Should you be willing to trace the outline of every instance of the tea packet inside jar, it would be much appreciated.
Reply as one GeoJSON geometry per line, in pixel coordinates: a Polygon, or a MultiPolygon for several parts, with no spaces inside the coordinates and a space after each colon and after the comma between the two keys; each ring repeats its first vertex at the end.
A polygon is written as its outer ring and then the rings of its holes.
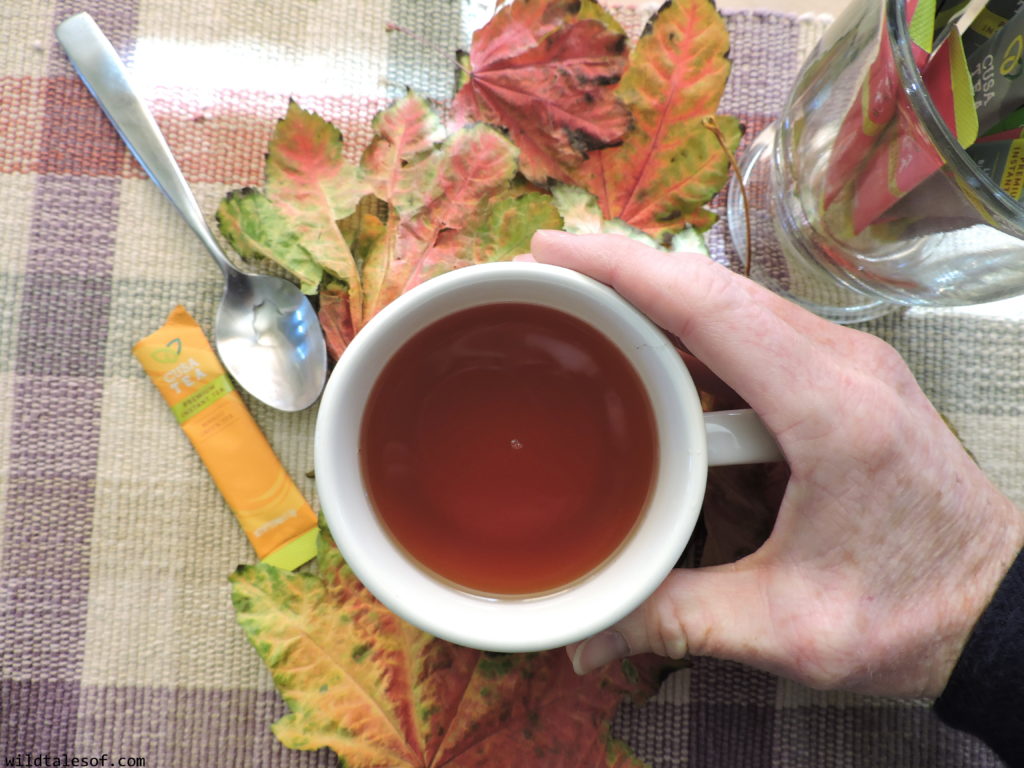
{"type": "Polygon", "coordinates": [[[1021,200],[1024,195],[1024,138],[1018,138],[980,142],[968,148],[967,152],[979,167],[1002,189],[1016,200],[1021,200]]]}
{"type": "Polygon", "coordinates": [[[1012,18],[1024,7],[1024,0],[989,0],[985,7],[981,9],[962,34],[963,42],[966,55],[970,58],[973,52],[989,40],[1012,18]]]}
{"type": "MultiPolygon", "coordinates": [[[[861,164],[895,116],[897,105],[897,95],[900,85],[893,54],[887,38],[883,35],[875,58],[861,82],[859,90],[837,134],[831,156],[825,195],[825,206],[831,205],[837,198],[856,168],[861,164]]],[[[906,15],[911,37],[914,62],[919,68],[925,64],[932,49],[935,18],[935,0],[907,0],[906,15]]]]}
{"type": "MultiPolygon", "coordinates": [[[[897,111],[897,119],[893,120],[855,179],[852,200],[852,224],[854,233],[859,233],[876,221],[899,200],[912,191],[943,165],[944,159],[916,127],[916,119],[909,104],[901,99],[897,111]]],[[[978,118],[974,110],[971,80],[959,33],[953,26],[948,35],[929,59],[922,73],[924,85],[940,117],[961,146],[965,148],[974,143],[978,135],[978,118]]]]}
{"type": "Polygon", "coordinates": [[[1011,127],[1004,128],[997,131],[995,130],[979,138],[977,143],[982,143],[996,141],[1007,141],[1018,138],[1024,137],[1024,125],[1019,125],[1011,127]]]}
{"type": "Polygon", "coordinates": [[[1021,76],[1024,71],[1024,12],[1017,10],[1014,16],[999,27],[992,36],[970,53],[969,64],[980,131],[986,133],[1024,105],[1024,80],[1021,76]]]}
{"type": "Polygon", "coordinates": [[[969,0],[936,0],[935,7],[935,36],[936,40],[944,37],[948,27],[951,23],[955,23],[959,17],[964,11],[969,4],[969,0]]]}
{"type": "Polygon", "coordinates": [[[1001,120],[995,125],[990,128],[983,138],[1001,134],[1008,131],[1024,127],[1024,107],[1013,112],[1001,120]]]}
{"type": "Polygon", "coordinates": [[[135,345],[132,351],[160,393],[197,452],[262,562],[289,570],[296,568],[315,556],[318,531],[316,515],[286,472],[225,371],[201,328],[183,307],[178,306],[170,314],[164,326],[135,345]]]}

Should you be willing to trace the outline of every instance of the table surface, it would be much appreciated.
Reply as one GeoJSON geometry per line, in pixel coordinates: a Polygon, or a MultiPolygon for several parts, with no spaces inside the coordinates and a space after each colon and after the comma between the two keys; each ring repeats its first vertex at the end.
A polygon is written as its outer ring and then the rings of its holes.
{"type": "MultiPolygon", "coordinates": [[[[260,184],[268,136],[292,95],[342,127],[350,159],[367,144],[374,113],[408,86],[442,102],[451,96],[451,66],[411,38],[384,32],[385,21],[398,21],[448,51],[466,43],[472,22],[494,5],[490,0],[322,0],[78,0],[12,0],[0,4],[0,201],[0,654],[0,753],[145,756],[149,766],[230,765],[337,765],[330,753],[286,751],[273,737],[269,725],[287,712],[267,671],[235,623],[226,576],[254,555],[189,444],[129,352],[133,343],[158,327],[175,304],[182,301],[208,330],[220,295],[220,274],[122,147],[51,37],[55,21],[88,9],[124,53],[205,211],[212,212],[228,190],[260,184]]],[[[975,768],[999,764],[982,745],[937,723],[925,702],[901,702],[813,691],[734,664],[701,659],[669,679],[648,704],[622,706],[612,729],[652,765],[718,767],[975,768]]],[[[976,309],[899,312],[863,326],[899,348],[935,405],[952,421],[983,468],[1019,503],[1024,502],[1024,479],[1018,469],[1024,452],[1024,362],[1020,353],[1021,300],[976,309]]],[[[772,120],[798,67],[827,25],[805,0],[725,0],[734,68],[720,111],[740,116],[751,138],[772,120]]],[[[315,502],[311,441],[316,411],[282,415],[249,400],[251,410],[303,493],[315,502]]],[[[707,236],[715,258],[736,259],[721,222],[707,236]]],[[[621,8],[622,19],[638,30],[645,13],[621,8]]]]}

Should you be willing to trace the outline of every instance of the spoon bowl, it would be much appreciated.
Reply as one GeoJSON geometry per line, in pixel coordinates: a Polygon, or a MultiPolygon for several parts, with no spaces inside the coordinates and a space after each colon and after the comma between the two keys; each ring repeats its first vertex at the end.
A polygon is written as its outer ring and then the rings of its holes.
{"type": "Polygon", "coordinates": [[[323,387],[326,374],[326,349],[317,316],[308,299],[290,283],[277,277],[251,274],[236,270],[229,274],[214,326],[216,350],[227,370],[256,398],[278,409],[286,411],[301,410],[316,401],[323,387]]]}
{"type": "Polygon", "coordinates": [[[76,71],[137,160],[194,231],[220,269],[226,282],[214,329],[214,344],[225,368],[242,388],[274,409],[297,412],[315,403],[326,381],[327,358],[324,338],[316,312],[308,299],[293,283],[278,277],[242,272],[227,259],[211,232],[182,173],[152,115],[132,87],[123,64],[110,42],[89,14],[80,12],[57,25],[56,34],[76,71]]]}

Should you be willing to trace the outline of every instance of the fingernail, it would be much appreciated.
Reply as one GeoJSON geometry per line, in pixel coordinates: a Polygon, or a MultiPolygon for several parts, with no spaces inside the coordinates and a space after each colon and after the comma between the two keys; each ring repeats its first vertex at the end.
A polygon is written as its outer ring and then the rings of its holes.
{"type": "Polygon", "coordinates": [[[608,630],[592,637],[585,641],[577,648],[573,658],[573,667],[576,674],[583,675],[610,662],[629,655],[629,648],[625,639],[618,631],[608,630]]]}
{"type": "Polygon", "coordinates": [[[688,649],[686,638],[681,636],[670,640],[666,643],[666,655],[672,659],[682,659],[687,655],[688,649]]]}

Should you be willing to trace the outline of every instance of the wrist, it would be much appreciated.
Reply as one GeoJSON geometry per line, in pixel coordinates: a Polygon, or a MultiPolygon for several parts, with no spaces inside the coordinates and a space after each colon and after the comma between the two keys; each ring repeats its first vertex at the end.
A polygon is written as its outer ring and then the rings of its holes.
{"type": "Polygon", "coordinates": [[[1017,556],[968,638],[943,692],[935,703],[935,712],[946,724],[978,736],[1010,764],[1017,765],[1024,754],[1024,548],[1017,556]]]}
{"type": "Polygon", "coordinates": [[[936,698],[943,692],[979,621],[989,607],[1012,567],[1020,568],[1019,559],[1024,548],[1024,515],[1004,496],[996,490],[996,498],[990,500],[985,518],[979,520],[977,535],[964,543],[960,568],[952,574],[956,583],[943,600],[942,614],[939,625],[945,627],[944,640],[936,646],[935,663],[924,692],[930,698],[936,698]]]}

